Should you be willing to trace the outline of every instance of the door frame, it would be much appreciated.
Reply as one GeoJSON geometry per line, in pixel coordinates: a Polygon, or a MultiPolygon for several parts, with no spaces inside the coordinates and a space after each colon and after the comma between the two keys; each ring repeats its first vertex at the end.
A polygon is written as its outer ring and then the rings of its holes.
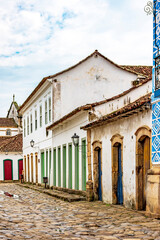
{"type": "MultiPolygon", "coordinates": [[[[11,159],[7,159],[3,160],[3,177],[5,182],[5,169],[4,165],[5,161],[11,161],[12,173],[12,181],[13,179],[13,160],[11,159]]],[[[7,181],[7,180],[6,179],[6,181],[7,181]]]]}
{"type": "MultiPolygon", "coordinates": [[[[121,147],[121,161],[122,177],[122,186],[123,202],[124,205],[124,189],[123,185],[124,187],[123,178],[123,136],[122,136],[119,134],[115,134],[115,136],[114,134],[110,140],[111,142],[112,164],[112,204],[116,204],[118,203],[117,198],[117,185],[118,183],[115,174],[118,172],[115,172],[115,164],[118,164],[118,158],[117,161],[116,163],[116,159],[114,159],[115,150],[115,146],[116,148],[120,143],[121,147]],[[115,188],[116,185],[116,190],[115,188]]],[[[118,155],[116,156],[118,157],[118,155]]]]}
{"type": "Polygon", "coordinates": [[[138,146],[139,140],[144,136],[149,137],[150,141],[150,169],[152,166],[152,162],[151,158],[152,150],[152,144],[151,129],[147,126],[145,125],[137,129],[136,133],[135,131],[136,139],[136,152],[135,150],[136,154],[135,158],[136,160],[135,165],[136,181],[136,210],[140,209],[139,208],[139,194],[138,177],[139,161],[138,155],[139,151],[138,146]]]}

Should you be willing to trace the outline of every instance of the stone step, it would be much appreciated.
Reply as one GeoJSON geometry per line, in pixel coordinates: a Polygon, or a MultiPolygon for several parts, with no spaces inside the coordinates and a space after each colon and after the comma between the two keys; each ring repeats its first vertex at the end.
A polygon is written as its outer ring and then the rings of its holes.
{"type": "Polygon", "coordinates": [[[46,189],[43,187],[35,185],[29,184],[23,184],[17,183],[19,186],[32,189],[40,192],[43,193],[47,194],[53,197],[55,197],[64,201],[72,202],[79,201],[86,201],[86,197],[84,196],[72,193],[65,192],[61,190],[51,189],[46,189]]]}

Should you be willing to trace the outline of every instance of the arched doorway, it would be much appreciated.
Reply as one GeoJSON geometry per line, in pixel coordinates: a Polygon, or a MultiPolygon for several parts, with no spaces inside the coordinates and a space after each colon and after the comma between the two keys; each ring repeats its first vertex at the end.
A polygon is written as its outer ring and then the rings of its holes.
{"type": "Polygon", "coordinates": [[[146,190],[145,192],[147,177],[147,172],[149,168],[150,170],[151,164],[151,132],[149,128],[145,126],[137,130],[135,134],[136,134],[136,209],[141,210],[145,210],[146,208],[146,190]]]}
{"type": "Polygon", "coordinates": [[[102,143],[98,141],[97,141],[92,144],[93,146],[93,172],[94,184],[93,183],[94,198],[95,200],[99,200],[102,201],[102,143]]]}
{"type": "Polygon", "coordinates": [[[122,137],[118,134],[116,135],[115,135],[111,138],[112,146],[112,200],[113,204],[118,204],[123,205],[123,157],[122,153],[123,147],[123,137],[122,137]]]}
{"type": "Polygon", "coordinates": [[[12,170],[13,172],[12,165],[12,160],[8,159],[7,159],[3,161],[4,169],[4,180],[12,180],[13,178],[13,174],[12,170]]]}

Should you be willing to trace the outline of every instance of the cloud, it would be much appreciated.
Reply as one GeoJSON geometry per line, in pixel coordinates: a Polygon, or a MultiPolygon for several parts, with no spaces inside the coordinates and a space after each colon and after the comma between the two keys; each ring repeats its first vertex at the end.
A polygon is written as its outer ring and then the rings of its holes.
{"type": "Polygon", "coordinates": [[[5,102],[9,105],[9,96],[15,93],[17,97],[18,102],[22,103],[27,96],[44,76],[50,75],[74,64],[78,61],[90,54],[96,49],[109,58],[119,64],[152,64],[152,16],[147,16],[143,9],[147,0],[124,0],[120,1],[104,0],[38,0],[13,0],[0,0],[0,27],[1,31],[0,50],[0,71],[1,75],[0,84],[3,84],[3,91],[6,92],[10,82],[12,87],[9,91],[5,102]]]}

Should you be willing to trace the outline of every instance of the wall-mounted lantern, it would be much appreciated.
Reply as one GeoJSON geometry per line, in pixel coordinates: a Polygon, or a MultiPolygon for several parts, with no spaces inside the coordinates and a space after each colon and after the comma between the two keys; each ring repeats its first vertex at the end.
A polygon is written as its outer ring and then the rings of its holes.
{"type": "Polygon", "coordinates": [[[35,143],[33,139],[30,141],[30,145],[33,149],[34,146],[34,142],[35,143]]]}
{"type": "Polygon", "coordinates": [[[79,137],[75,132],[74,135],[70,138],[72,138],[72,141],[74,146],[78,146],[79,144],[79,137]]]}

